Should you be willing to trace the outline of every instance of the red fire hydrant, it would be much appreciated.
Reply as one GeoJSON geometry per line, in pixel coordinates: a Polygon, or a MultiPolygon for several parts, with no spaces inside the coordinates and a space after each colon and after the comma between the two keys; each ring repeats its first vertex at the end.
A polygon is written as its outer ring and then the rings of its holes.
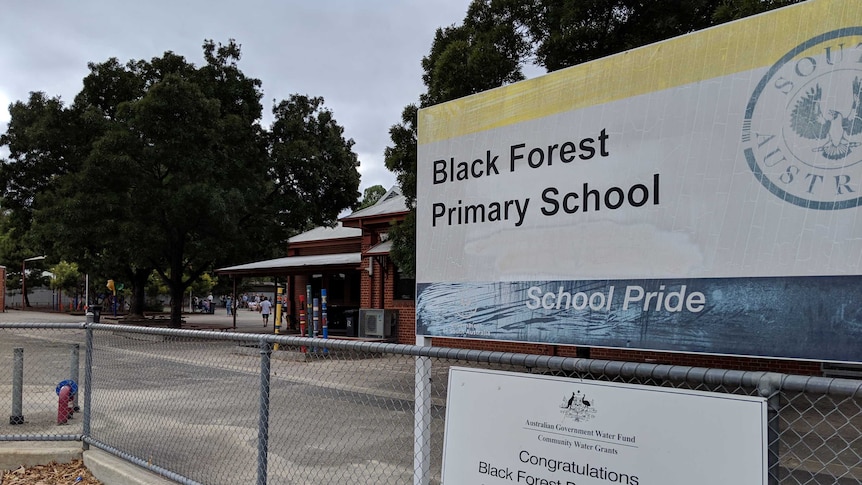
{"type": "Polygon", "coordinates": [[[67,422],[72,416],[74,412],[74,404],[73,400],[74,396],[77,391],[77,384],[71,380],[66,380],[59,383],[56,389],[56,392],[59,398],[58,401],[57,424],[66,424],[67,422]]]}

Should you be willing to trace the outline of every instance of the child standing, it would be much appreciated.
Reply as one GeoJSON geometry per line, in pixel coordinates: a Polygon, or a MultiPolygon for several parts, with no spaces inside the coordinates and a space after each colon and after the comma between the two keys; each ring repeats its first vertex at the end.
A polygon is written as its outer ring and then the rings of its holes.
{"type": "Polygon", "coordinates": [[[271,309],[272,305],[268,298],[264,297],[260,303],[260,309],[263,320],[263,325],[265,328],[268,324],[268,319],[271,309]]]}

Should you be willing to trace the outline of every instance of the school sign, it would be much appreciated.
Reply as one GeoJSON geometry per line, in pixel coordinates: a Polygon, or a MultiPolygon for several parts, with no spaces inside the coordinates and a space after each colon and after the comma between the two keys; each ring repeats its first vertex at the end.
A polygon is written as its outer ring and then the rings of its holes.
{"type": "Polygon", "coordinates": [[[417,225],[417,335],[838,361],[862,362],[862,251],[862,2],[817,0],[651,45],[420,111],[417,225]]]}

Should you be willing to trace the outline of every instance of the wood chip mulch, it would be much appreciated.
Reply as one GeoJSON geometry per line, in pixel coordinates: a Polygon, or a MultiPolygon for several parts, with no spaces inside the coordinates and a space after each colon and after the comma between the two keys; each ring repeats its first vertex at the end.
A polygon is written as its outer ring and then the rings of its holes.
{"type": "Polygon", "coordinates": [[[0,480],[0,485],[103,485],[100,481],[96,480],[85,467],[82,460],[75,460],[66,464],[60,464],[53,462],[49,464],[30,467],[20,467],[16,470],[4,471],[0,480]]]}

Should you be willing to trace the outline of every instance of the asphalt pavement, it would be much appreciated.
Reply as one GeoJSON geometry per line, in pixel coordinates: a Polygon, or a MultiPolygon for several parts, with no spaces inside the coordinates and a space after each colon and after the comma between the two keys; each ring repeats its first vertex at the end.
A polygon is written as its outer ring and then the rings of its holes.
{"type": "MultiPolygon", "coordinates": [[[[123,333],[99,332],[94,362],[97,378],[92,396],[92,436],[157,465],[205,483],[253,483],[257,470],[256,436],[259,425],[260,350],[231,342],[170,339],[127,338],[123,333]]],[[[411,415],[414,379],[411,356],[356,356],[342,352],[325,358],[298,359],[307,355],[287,350],[273,355],[270,388],[269,480],[281,483],[340,483],[351,477],[358,483],[407,483],[412,475],[413,421],[411,415]]],[[[26,346],[27,369],[26,428],[11,430],[22,434],[81,434],[82,420],[75,418],[58,431],[54,415],[57,407],[54,385],[60,378],[49,372],[53,368],[67,369],[72,331],[60,331],[62,337],[42,331],[23,331],[21,338],[35,341],[26,346]]],[[[221,328],[240,333],[273,333],[272,319],[266,328],[260,313],[240,309],[235,319],[223,310],[214,314],[184,313],[183,329],[211,330],[221,328]]],[[[140,467],[130,466],[119,467],[112,455],[92,449],[83,454],[87,467],[105,484],[165,483],[140,467]]],[[[0,463],[19,464],[68,460],[69,443],[49,441],[34,443],[15,442],[0,443],[0,463]]],[[[55,323],[82,323],[84,315],[38,311],[8,310],[0,314],[0,322],[55,323]]],[[[435,447],[442,447],[442,419],[435,419],[435,447]]],[[[100,323],[128,323],[103,313],[100,323]]],[[[4,335],[3,346],[18,346],[18,341],[4,335]]],[[[168,324],[161,314],[152,319],[153,325],[168,324]]],[[[73,456],[80,457],[80,443],[73,456]]]]}
{"type": "MultiPolygon", "coordinates": [[[[237,309],[235,317],[227,314],[225,308],[220,308],[213,314],[184,312],[182,328],[187,329],[218,330],[227,330],[245,333],[274,333],[274,323],[275,315],[271,313],[267,326],[263,326],[263,319],[260,313],[246,309],[237,309]]],[[[79,313],[54,312],[37,309],[20,310],[7,308],[4,312],[0,312],[0,322],[55,323],[77,323],[85,321],[85,316],[79,313]]],[[[108,323],[155,326],[169,326],[169,316],[168,312],[155,314],[147,313],[145,320],[136,319],[130,316],[119,315],[115,317],[110,311],[102,311],[100,317],[100,323],[108,323]]],[[[280,334],[291,334],[286,327],[282,327],[280,334]]]]}

